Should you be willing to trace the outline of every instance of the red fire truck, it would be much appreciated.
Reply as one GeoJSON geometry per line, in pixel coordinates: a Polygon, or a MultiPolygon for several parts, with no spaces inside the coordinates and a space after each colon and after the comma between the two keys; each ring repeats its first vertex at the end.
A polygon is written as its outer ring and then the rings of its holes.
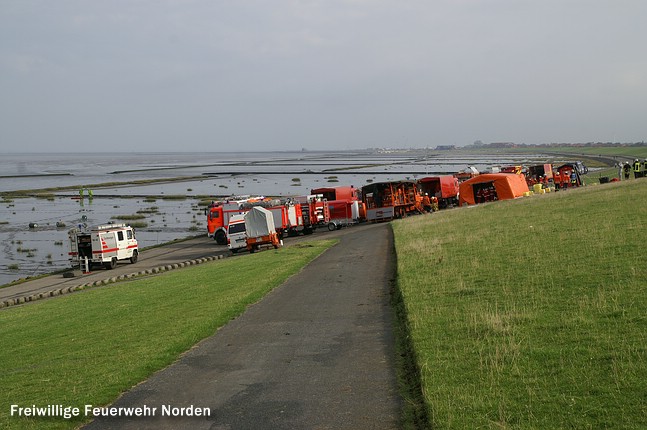
{"type": "Polygon", "coordinates": [[[228,241],[227,228],[231,219],[235,215],[248,213],[253,207],[260,206],[272,212],[276,231],[280,237],[287,235],[296,235],[300,233],[308,234],[312,232],[316,226],[315,219],[311,214],[316,214],[319,210],[325,216],[327,205],[307,202],[303,204],[291,199],[285,201],[260,197],[252,197],[241,199],[233,199],[222,202],[214,202],[206,209],[208,236],[214,238],[219,245],[226,245],[228,241]],[[306,213],[304,217],[304,208],[306,213]]]}
{"type": "Polygon", "coordinates": [[[327,201],[329,210],[329,220],[327,223],[329,230],[334,230],[349,225],[354,224],[366,219],[366,212],[365,207],[359,196],[359,190],[352,186],[340,186],[336,187],[327,187],[312,189],[311,194],[320,195],[327,201]]]}
{"type": "Polygon", "coordinates": [[[295,201],[300,205],[301,209],[303,224],[303,234],[311,234],[317,227],[326,226],[330,223],[330,209],[329,202],[324,198],[322,194],[312,194],[305,196],[299,196],[295,197],[295,201]]]}
{"type": "Polygon", "coordinates": [[[244,213],[251,209],[251,205],[255,203],[266,201],[264,197],[239,197],[217,202],[213,202],[206,210],[207,222],[207,232],[209,237],[214,238],[217,243],[224,246],[228,243],[227,230],[230,218],[234,215],[244,213]]]}

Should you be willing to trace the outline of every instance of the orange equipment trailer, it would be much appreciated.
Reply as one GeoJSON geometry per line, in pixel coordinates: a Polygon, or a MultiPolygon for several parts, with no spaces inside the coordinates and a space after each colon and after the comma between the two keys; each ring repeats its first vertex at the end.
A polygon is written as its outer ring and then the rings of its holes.
{"type": "Polygon", "coordinates": [[[372,222],[383,221],[387,221],[396,218],[401,218],[410,213],[416,212],[421,213],[424,211],[421,204],[422,198],[419,193],[416,182],[410,181],[395,181],[389,182],[373,183],[362,187],[362,199],[366,207],[366,212],[367,220],[372,222]]]}

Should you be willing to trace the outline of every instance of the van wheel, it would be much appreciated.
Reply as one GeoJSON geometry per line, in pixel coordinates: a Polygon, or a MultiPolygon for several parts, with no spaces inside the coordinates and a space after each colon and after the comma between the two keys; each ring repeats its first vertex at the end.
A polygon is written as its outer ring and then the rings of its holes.
{"type": "Polygon", "coordinates": [[[116,267],[117,263],[117,260],[114,256],[109,263],[104,263],[104,267],[109,270],[113,269],[116,267]]]}
{"type": "Polygon", "coordinates": [[[225,245],[227,244],[227,240],[225,232],[221,230],[220,230],[216,232],[214,238],[217,244],[221,245],[225,245]]]}
{"type": "Polygon", "coordinates": [[[136,250],[134,251],[133,252],[131,259],[130,257],[130,262],[134,264],[135,263],[138,261],[138,251],[136,250]]]}
{"type": "Polygon", "coordinates": [[[337,229],[337,227],[335,223],[334,222],[330,222],[329,224],[328,222],[328,229],[329,231],[333,231],[337,229]]]}

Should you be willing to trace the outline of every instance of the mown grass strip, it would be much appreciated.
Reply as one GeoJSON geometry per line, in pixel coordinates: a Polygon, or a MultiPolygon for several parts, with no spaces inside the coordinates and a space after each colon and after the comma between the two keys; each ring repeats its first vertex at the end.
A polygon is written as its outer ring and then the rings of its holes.
{"type": "Polygon", "coordinates": [[[398,283],[405,305],[408,325],[432,428],[505,428],[526,429],[549,428],[647,428],[647,313],[647,284],[645,238],[647,234],[647,178],[510,201],[506,201],[407,219],[393,224],[398,261],[398,283]]]}
{"type": "Polygon", "coordinates": [[[42,428],[63,429],[77,427],[83,420],[12,418],[8,416],[11,404],[26,406],[68,405],[82,408],[84,404],[103,405],[110,403],[121,393],[172,362],[183,352],[243,312],[248,305],[257,301],[335,243],[329,240],[306,243],[241,257],[227,259],[175,271],[145,279],[116,284],[0,312],[0,361],[2,368],[0,375],[0,428],[42,428]]]}

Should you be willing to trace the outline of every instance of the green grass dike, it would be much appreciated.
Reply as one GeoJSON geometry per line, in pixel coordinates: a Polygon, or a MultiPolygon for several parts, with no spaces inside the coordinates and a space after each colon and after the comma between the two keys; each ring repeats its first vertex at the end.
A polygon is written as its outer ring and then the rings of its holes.
{"type": "Polygon", "coordinates": [[[430,428],[439,429],[567,429],[647,429],[647,234],[647,178],[452,210],[410,218],[393,223],[397,255],[398,285],[414,358],[430,428]]]}
{"type": "Polygon", "coordinates": [[[329,240],[311,242],[236,258],[230,258],[174,271],[144,279],[125,282],[4,310],[0,314],[0,388],[0,429],[72,429],[87,421],[83,411],[85,405],[103,406],[113,402],[120,394],[176,360],[181,354],[243,312],[248,305],[256,302],[335,243],[329,240]],[[45,418],[11,417],[11,405],[22,407],[57,405],[81,408],[81,416],[69,419],[61,417],[45,418]]]}

